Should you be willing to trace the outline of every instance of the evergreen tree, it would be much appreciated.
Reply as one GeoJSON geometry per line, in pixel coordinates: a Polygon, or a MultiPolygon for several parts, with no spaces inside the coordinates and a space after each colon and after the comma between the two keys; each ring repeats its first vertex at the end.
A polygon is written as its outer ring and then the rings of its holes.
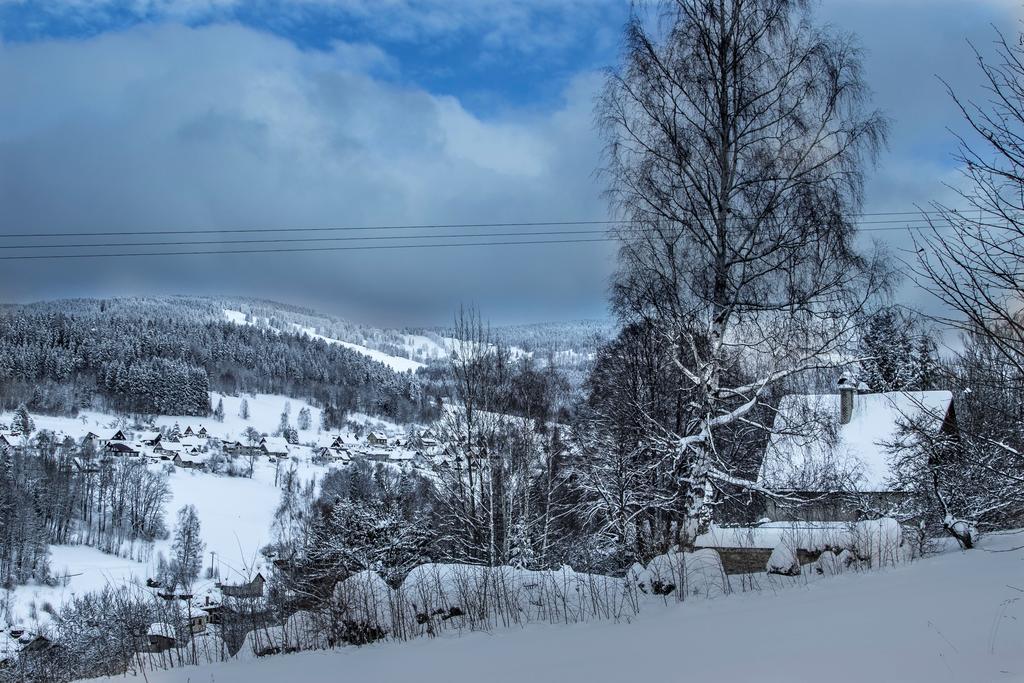
{"type": "Polygon", "coordinates": [[[240,418],[247,421],[250,417],[248,400],[243,398],[240,405],[239,414],[240,418]]]}
{"type": "Polygon", "coordinates": [[[35,427],[34,422],[25,404],[23,403],[18,406],[15,412],[11,427],[26,437],[34,431],[35,427]]]}
{"type": "Polygon", "coordinates": [[[298,413],[297,425],[299,430],[309,430],[311,427],[311,413],[308,407],[304,406],[298,413]]]}
{"type": "Polygon", "coordinates": [[[224,409],[223,400],[221,397],[218,401],[217,405],[213,412],[214,418],[219,422],[223,422],[224,418],[224,409]]]}
{"type": "Polygon", "coordinates": [[[912,321],[893,306],[868,315],[861,325],[862,332],[858,352],[862,359],[860,363],[861,369],[858,379],[867,384],[870,390],[876,392],[900,391],[910,388],[914,380],[914,334],[912,321]]]}

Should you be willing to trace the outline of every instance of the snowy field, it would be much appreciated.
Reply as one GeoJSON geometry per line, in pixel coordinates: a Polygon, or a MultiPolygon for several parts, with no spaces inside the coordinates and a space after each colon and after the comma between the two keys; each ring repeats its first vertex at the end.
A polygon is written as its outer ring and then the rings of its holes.
{"type": "Polygon", "coordinates": [[[147,680],[156,683],[257,683],[292,679],[299,671],[306,683],[346,680],[541,683],[648,681],[826,681],[836,683],[1023,681],[1024,673],[1024,532],[986,537],[980,550],[964,553],[954,550],[894,569],[848,574],[805,584],[798,578],[782,589],[648,608],[630,623],[597,623],[580,626],[533,625],[520,629],[290,655],[147,673],[147,680]]]}
{"type": "MultiPolygon", "coordinates": [[[[255,460],[253,479],[233,477],[171,467],[169,477],[172,496],[165,509],[165,520],[169,531],[173,530],[176,512],[184,505],[195,505],[202,527],[202,538],[205,543],[204,568],[210,565],[212,552],[222,580],[229,582],[247,580],[258,569],[259,549],[270,542],[271,523],[281,492],[274,484],[277,464],[264,457],[255,460]]],[[[146,578],[152,576],[158,551],[169,555],[171,538],[154,543],[152,556],[145,562],[137,562],[84,546],[51,546],[51,574],[63,578],[58,586],[22,585],[9,592],[0,590],[0,600],[9,599],[14,607],[15,620],[28,625],[49,620],[42,608],[48,604],[56,609],[74,595],[102,589],[105,585],[144,584],[146,578]]],[[[224,421],[185,416],[161,416],[154,419],[157,425],[170,427],[177,423],[181,428],[205,426],[213,437],[239,439],[247,426],[269,434],[277,427],[285,404],[290,405],[291,425],[295,425],[298,412],[304,406],[310,408],[312,429],[299,431],[299,443],[316,442],[322,435],[317,428],[320,423],[320,410],[300,400],[277,395],[224,396],[211,392],[213,405],[223,398],[225,413],[224,421]],[[242,399],[248,400],[249,420],[238,417],[242,399]]],[[[46,429],[79,439],[91,430],[104,436],[120,424],[114,415],[86,411],[76,418],[33,415],[37,430],[46,429]]],[[[295,448],[292,457],[280,464],[281,469],[295,467],[302,481],[322,478],[330,469],[311,462],[312,448],[295,448]]],[[[376,418],[355,413],[352,420],[386,432],[399,431],[398,425],[376,418]]],[[[158,471],[167,466],[162,463],[146,465],[158,471]]],[[[9,422],[12,414],[0,414],[0,422],[9,422]]]]}
{"type": "MultiPolygon", "coordinates": [[[[195,505],[202,527],[202,538],[205,543],[204,568],[210,565],[212,551],[222,579],[228,582],[240,581],[250,578],[259,567],[259,549],[270,541],[270,528],[274,510],[279,501],[280,490],[274,486],[274,465],[264,459],[256,461],[253,479],[221,476],[176,468],[170,474],[171,499],[164,512],[169,531],[173,529],[176,510],[185,505],[195,505]]],[[[102,589],[106,585],[118,586],[127,583],[141,586],[153,572],[158,551],[170,556],[171,538],[154,543],[153,555],[145,562],[138,562],[105,553],[87,546],[51,546],[51,573],[58,577],[69,577],[57,587],[33,585],[19,586],[12,591],[16,621],[33,625],[36,615],[44,622],[47,618],[41,608],[47,603],[56,608],[75,595],[102,589]]],[[[322,477],[328,468],[315,465],[304,459],[283,462],[282,467],[296,466],[303,480],[322,477]]],[[[148,465],[159,470],[161,465],[148,465]]]]}

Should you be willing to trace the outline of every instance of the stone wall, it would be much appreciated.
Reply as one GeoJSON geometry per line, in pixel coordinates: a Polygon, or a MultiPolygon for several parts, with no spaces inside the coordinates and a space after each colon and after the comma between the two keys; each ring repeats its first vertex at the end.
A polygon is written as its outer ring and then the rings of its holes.
{"type": "MultiPolygon", "coordinates": [[[[732,547],[734,548],[710,548],[719,554],[724,570],[727,575],[762,573],[766,571],[767,564],[772,552],[771,548],[732,547]]],[[[799,549],[797,553],[798,559],[802,566],[816,561],[820,555],[820,552],[799,549]]]]}

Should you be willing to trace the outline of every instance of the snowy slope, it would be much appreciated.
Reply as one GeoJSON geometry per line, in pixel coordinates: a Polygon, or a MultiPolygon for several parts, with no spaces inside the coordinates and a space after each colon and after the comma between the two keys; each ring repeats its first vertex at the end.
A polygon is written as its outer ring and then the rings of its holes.
{"type": "MultiPolygon", "coordinates": [[[[392,355],[357,344],[325,336],[317,333],[314,328],[300,326],[292,323],[293,331],[330,344],[339,345],[357,352],[387,366],[396,372],[416,371],[425,364],[406,358],[392,355]]],[[[273,329],[266,319],[247,319],[246,314],[236,310],[225,309],[224,314],[229,323],[241,325],[255,325],[273,329]]]]}
{"type": "Polygon", "coordinates": [[[991,536],[984,543],[986,549],[1006,552],[950,552],[895,569],[843,575],[804,585],[801,580],[789,581],[787,588],[647,609],[631,623],[596,623],[583,626],[532,626],[489,634],[482,633],[263,658],[254,660],[146,673],[151,683],[181,683],[212,680],[218,683],[259,683],[292,679],[300,671],[304,683],[323,683],[344,680],[522,683],[595,683],[627,681],[757,681],[761,682],[826,681],[830,683],[939,682],[1024,680],[1024,585],[1024,553],[1024,532],[1011,536],[991,536]]]}

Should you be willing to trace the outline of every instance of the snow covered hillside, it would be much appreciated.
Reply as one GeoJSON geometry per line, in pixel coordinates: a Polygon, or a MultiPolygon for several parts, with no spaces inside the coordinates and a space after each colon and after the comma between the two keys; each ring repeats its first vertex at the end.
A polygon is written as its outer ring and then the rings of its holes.
{"type": "Polygon", "coordinates": [[[848,574],[807,583],[804,579],[778,579],[770,590],[646,609],[630,623],[594,623],[578,626],[533,625],[520,629],[270,657],[256,660],[146,672],[152,683],[183,683],[196,680],[237,683],[287,680],[300,670],[306,683],[337,681],[342,671],[346,680],[401,681],[419,679],[474,683],[484,678],[494,683],[542,683],[644,681],[772,681],[818,680],[855,683],[891,681],[1024,681],[1024,532],[987,537],[980,551],[964,552],[954,550],[894,569],[848,574]]]}
{"type": "MultiPolygon", "coordinates": [[[[415,371],[424,366],[423,363],[403,357],[392,355],[354,343],[333,338],[317,333],[316,329],[311,327],[304,327],[294,323],[290,323],[293,332],[297,332],[329,344],[339,345],[355,351],[387,366],[397,372],[415,371]]],[[[225,309],[224,313],[227,320],[232,323],[242,325],[255,325],[273,329],[267,319],[258,319],[236,310],[225,309]]]]}
{"type": "MultiPolygon", "coordinates": [[[[290,458],[280,463],[266,457],[255,459],[253,478],[227,476],[157,464],[146,465],[155,470],[167,469],[171,496],[163,514],[168,528],[173,529],[175,512],[186,504],[195,506],[202,526],[201,537],[205,544],[204,566],[209,566],[212,554],[223,581],[246,581],[256,569],[259,549],[270,541],[271,523],[281,492],[274,484],[278,466],[283,470],[295,467],[300,480],[321,479],[330,468],[312,462],[312,444],[320,441],[320,409],[301,400],[278,395],[259,394],[232,396],[211,392],[211,404],[223,401],[224,421],[190,416],[157,416],[153,420],[157,427],[206,428],[211,436],[226,440],[244,440],[243,434],[248,426],[265,433],[274,432],[287,405],[293,427],[300,409],[309,409],[311,429],[297,430],[300,446],[294,447],[290,458]],[[240,417],[242,401],[247,402],[248,418],[240,417]]],[[[87,546],[51,546],[50,565],[52,574],[58,578],[58,586],[22,585],[9,591],[15,619],[28,624],[49,619],[43,608],[47,605],[57,608],[73,596],[124,583],[142,585],[153,572],[157,553],[169,554],[171,538],[155,542],[152,555],[144,563],[108,554],[87,546]]],[[[125,420],[106,413],[84,411],[76,418],[35,415],[35,427],[79,440],[88,433],[107,434],[125,426],[125,420]]],[[[400,426],[372,416],[352,414],[349,419],[385,434],[402,432],[400,426]]],[[[0,413],[0,423],[10,423],[12,413],[0,413]]]]}

